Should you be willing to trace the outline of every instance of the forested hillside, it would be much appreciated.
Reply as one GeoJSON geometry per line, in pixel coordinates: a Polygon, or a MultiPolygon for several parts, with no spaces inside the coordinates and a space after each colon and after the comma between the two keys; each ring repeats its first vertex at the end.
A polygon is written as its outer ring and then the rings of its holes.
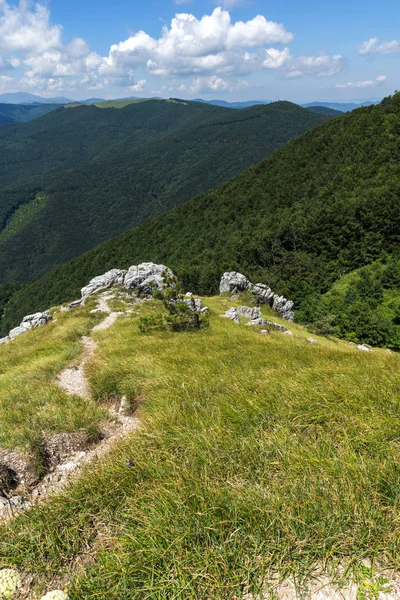
{"type": "Polygon", "coordinates": [[[288,141],[328,119],[290,103],[283,102],[236,111],[198,103],[152,100],[141,102],[120,103],[121,108],[86,106],[61,109],[25,126],[0,129],[0,161],[3,166],[0,177],[3,187],[0,197],[0,282],[26,282],[42,275],[59,265],[119,233],[181,203],[242,171],[265,157],[288,141]],[[20,181],[24,172],[26,180],[20,181]]]}
{"type": "Polygon", "coordinates": [[[59,105],[45,104],[33,104],[29,105],[17,104],[4,104],[0,103],[0,124],[23,123],[30,121],[59,108],[59,105]]]}
{"type": "MultiPolygon", "coordinates": [[[[400,94],[384,99],[380,105],[362,108],[326,123],[291,142],[257,165],[225,183],[162,215],[107,242],[16,293],[7,308],[4,325],[9,326],[25,314],[76,296],[80,288],[90,277],[113,267],[123,267],[145,260],[152,260],[169,265],[191,290],[203,293],[215,292],[222,272],[226,270],[239,270],[252,279],[270,283],[275,290],[296,301],[296,308],[304,313],[311,298],[327,292],[339,277],[394,252],[400,245],[400,94]]],[[[362,338],[360,331],[355,337],[362,338]]]]}

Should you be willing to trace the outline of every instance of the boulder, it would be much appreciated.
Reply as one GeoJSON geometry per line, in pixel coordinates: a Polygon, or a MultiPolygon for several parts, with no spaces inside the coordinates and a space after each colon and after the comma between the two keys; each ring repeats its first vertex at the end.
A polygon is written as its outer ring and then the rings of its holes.
{"type": "Polygon", "coordinates": [[[260,283],[254,285],[242,274],[235,272],[227,272],[223,274],[220,284],[220,293],[233,293],[246,291],[250,291],[256,297],[258,304],[265,304],[271,307],[282,317],[290,321],[294,321],[294,302],[287,299],[274,293],[267,285],[260,283]]]}
{"type": "Polygon", "coordinates": [[[255,318],[249,321],[246,325],[247,326],[259,326],[266,325],[266,320],[260,317],[261,318],[255,318]]]}
{"type": "Polygon", "coordinates": [[[251,289],[252,285],[250,281],[243,275],[239,273],[235,272],[225,272],[222,277],[220,284],[220,293],[231,293],[237,291],[245,291],[251,289]]]}
{"type": "Polygon", "coordinates": [[[290,321],[294,321],[294,313],[293,309],[294,305],[294,302],[288,300],[282,296],[274,295],[274,299],[273,301],[272,308],[281,316],[286,319],[290,321]]]}
{"type": "Polygon", "coordinates": [[[251,320],[261,318],[261,309],[258,307],[239,306],[237,309],[238,315],[242,316],[251,320]]]}
{"type": "Polygon", "coordinates": [[[12,339],[8,336],[4,336],[6,337],[0,338],[0,344],[6,344],[12,339]]]}
{"type": "Polygon", "coordinates": [[[11,340],[31,329],[39,327],[49,322],[52,318],[48,311],[40,312],[30,315],[25,316],[19,326],[16,327],[11,330],[6,338],[5,337],[1,343],[6,343],[11,340]]]}
{"type": "Polygon", "coordinates": [[[318,342],[314,339],[311,337],[310,336],[307,340],[307,341],[309,344],[314,345],[318,344],[318,342]]]}
{"type": "Polygon", "coordinates": [[[371,352],[371,349],[365,345],[363,344],[359,344],[361,345],[357,345],[357,349],[360,351],[367,352],[371,352]]]}
{"type": "Polygon", "coordinates": [[[143,293],[150,294],[153,288],[162,289],[165,285],[165,277],[172,277],[173,275],[172,271],[164,265],[156,264],[150,262],[132,266],[128,270],[124,279],[124,285],[126,289],[132,290],[137,289],[143,293]]]}
{"type": "Polygon", "coordinates": [[[234,307],[233,307],[229,309],[222,315],[221,316],[223,317],[231,320],[238,324],[240,323],[239,317],[237,311],[234,307]]]}
{"type": "Polygon", "coordinates": [[[28,330],[34,328],[44,325],[52,319],[51,315],[46,311],[44,312],[40,312],[30,315],[24,317],[22,321],[20,326],[28,330]]]}
{"type": "Polygon", "coordinates": [[[27,331],[26,328],[22,328],[21,326],[18,326],[14,328],[9,332],[8,336],[11,340],[24,333],[27,331]]]}
{"type": "Polygon", "coordinates": [[[112,269],[104,274],[93,278],[85,287],[81,289],[81,295],[83,299],[90,295],[100,290],[109,288],[116,285],[123,285],[125,275],[127,272],[126,270],[112,269]]]}

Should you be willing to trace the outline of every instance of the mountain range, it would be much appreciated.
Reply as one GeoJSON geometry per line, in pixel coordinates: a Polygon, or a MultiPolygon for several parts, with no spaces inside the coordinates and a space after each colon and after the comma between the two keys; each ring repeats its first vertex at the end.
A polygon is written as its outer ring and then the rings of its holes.
{"type": "MultiPolygon", "coordinates": [[[[92,276],[113,267],[121,268],[150,259],[170,265],[188,288],[206,294],[216,292],[221,272],[235,270],[245,273],[250,279],[269,283],[277,292],[295,300],[298,318],[311,322],[310,313],[316,314],[322,298],[344,274],[380,261],[386,265],[391,253],[390,304],[376,296],[376,276],[371,272],[353,276],[361,280],[344,300],[352,306],[345,333],[357,339],[370,340],[379,331],[380,341],[400,346],[400,295],[392,290],[400,289],[400,276],[396,279],[400,266],[395,257],[400,247],[400,147],[397,140],[400,127],[400,93],[377,105],[360,109],[324,123],[285,145],[261,162],[224,183],[163,214],[108,241],[17,292],[6,309],[5,323],[9,326],[28,312],[75,297],[84,283],[92,276]]],[[[21,230],[17,243],[8,250],[10,262],[14,252],[19,261],[18,248],[27,238],[27,231],[21,230]]],[[[293,106],[279,103],[247,110],[265,111],[274,107],[294,111],[293,106]]],[[[333,312],[328,320],[331,326],[336,327],[339,316],[333,312]]],[[[194,130],[190,130],[187,140],[192,139],[194,130]]],[[[46,251],[42,250],[42,259],[46,260],[46,251]]]]}
{"type": "Polygon", "coordinates": [[[253,107],[237,111],[195,102],[148,100],[61,108],[29,123],[0,127],[0,163],[3,167],[0,173],[0,282],[23,283],[39,277],[53,268],[91,248],[104,240],[190,199],[194,196],[231,177],[258,162],[291,139],[326,121],[327,117],[285,102],[253,107]]]}

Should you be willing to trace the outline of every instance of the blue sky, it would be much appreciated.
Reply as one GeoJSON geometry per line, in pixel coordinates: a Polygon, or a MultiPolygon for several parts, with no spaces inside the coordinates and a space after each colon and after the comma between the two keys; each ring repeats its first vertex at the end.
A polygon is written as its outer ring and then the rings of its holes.
{"type": "Polygon", "coordinates": [[[63,95],[76,99],[92,96],[108,98],[129,96],[198,97],[237,100],[281,98],[301,102],[317,100],[344,101],[382,98],[399,87],[400,45],[400,2],[393,0],[335,0],[220,0],[152,0],[142,1],[114,0],[113,5],[95,0],[54,0],[46,2],[0,0],[0,92],[27,91],[47,96],[63,95]]]}

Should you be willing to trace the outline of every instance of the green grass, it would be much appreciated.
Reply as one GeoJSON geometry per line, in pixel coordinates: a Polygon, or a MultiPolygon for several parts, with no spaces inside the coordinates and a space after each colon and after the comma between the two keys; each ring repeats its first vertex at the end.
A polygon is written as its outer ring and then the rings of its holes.
{"type": "Polygon", "coordinates": [[[56,374],[70,363],[78,362],[81,351],[80,338],[90,330],[100,319],[99,315],[90,315],[89,310],[94,307],[92,300],[86,308],[79,311],[65,313],[57,312],[54,316],[54,321],[44,327],[25,333],[8,344],[0,347],[0,447],[10,448],[17,447],[33,449],[44,435],[61,432],[84,431],[94,431],[100,422],[105,420],[107,414],[93,402],[84,400],[76,396],[68,396],[54,383],[56,374]]]}
{"type": "Polygon", "coordinates": [[[399,568],[398,499],[400,484],[400,452],[399,357],[380,350],[365,355],[344,342],[319,338],[317,346],[307,344],[308,333],[298,325],[290,325],[294,337],[275,332],[263,337],[256,330],[218,317],[232,302],[226,298],[206,299],[212,310],[209,328],[196,333],[140,335],[137,328],[140,315],[161,310],[158,304],[146,304],[130,317],[119,319],[111,329],[94,334],[100,346],[88,368],[94,399],[100,401],[113,394],[142,399],[140,413],[142,425],[138,433],[120,443],[112,454],[91,466],[77,484],[43,508],[37,508],[0,529],[0,563],[30,570],[40,579],[67,585],[71,599],[223,599],[242,598],[246,589],[256,590],[272,573],[304,575],[315,568],[344,564],[358,568],[361,560],[367,557],[399,568]]]}

